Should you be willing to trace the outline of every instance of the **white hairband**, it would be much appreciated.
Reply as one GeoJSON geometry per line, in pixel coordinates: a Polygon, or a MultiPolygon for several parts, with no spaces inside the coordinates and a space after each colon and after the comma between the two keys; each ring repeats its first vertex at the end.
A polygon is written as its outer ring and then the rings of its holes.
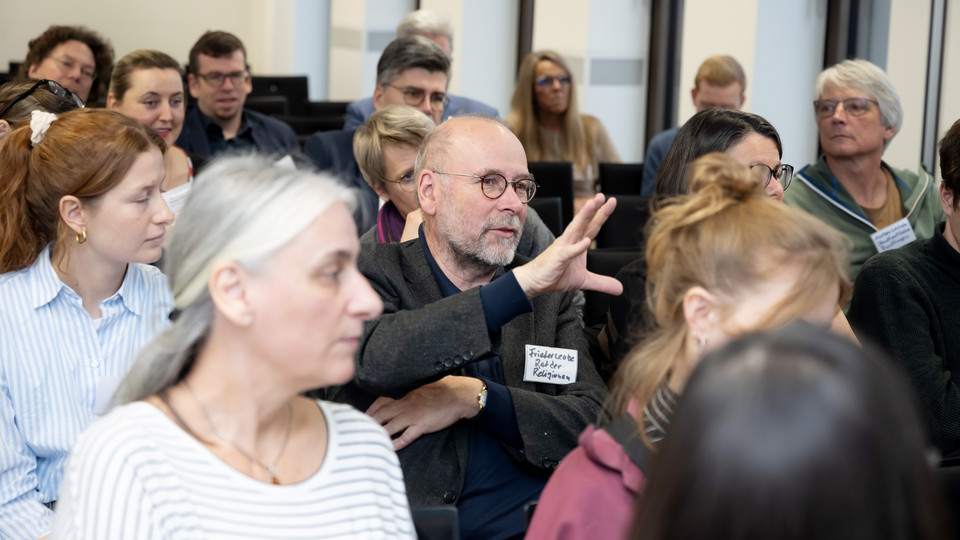
{"type": "Polygon", "coordinates": [[[30,142],[35,145],[41,142],[53,121],[59,118],[55,114],[39,110],[34,110],[31,114],[31,120],[30,125],[32,132],[30,142]]]}

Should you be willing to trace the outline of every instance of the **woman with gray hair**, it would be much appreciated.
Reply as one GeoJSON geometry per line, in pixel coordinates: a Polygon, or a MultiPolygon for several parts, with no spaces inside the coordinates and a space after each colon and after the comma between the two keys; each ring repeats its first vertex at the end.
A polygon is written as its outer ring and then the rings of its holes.
{"type": "Polygon", "coordinates": [[[816,216],[848,236],[854,244],[849,257],[851,279],[855,279],[860,267],[875,253],[902,246],[915,239],[925,239],[933,235],[935,225],[944,219],[934,180],[919,164],[916,170],[896,169],[882,161],[883,152],[902,125],[902,110],[896,90],[883,70],[866,60],[846,60],[823,71],[816,81],[814,108],[823,154],[817,163],[804,167],[796,176],[795,188],[784,194],[784,202],[816,216]]]}
{"type": "Polygon", "coordinates": [[[365,321],[380,315],[382,303],[355,266],[359,248],[350,209],[353,196],[330,178],[311,173],[277,169],[259,157],[233,157],[214,163],[198,177],[195,187],[181,214],[166,256],[175,309],[170,329],[145,348],[118,392],[123,403],[85,432],[71,457],[54,528],[54,538],[220,538],[306,537],[414,538],[414,531],[398,460],[384,429],[351,407],[299,397],[306,389],[347,383],[354,374],[354,355],[365,321]]]}

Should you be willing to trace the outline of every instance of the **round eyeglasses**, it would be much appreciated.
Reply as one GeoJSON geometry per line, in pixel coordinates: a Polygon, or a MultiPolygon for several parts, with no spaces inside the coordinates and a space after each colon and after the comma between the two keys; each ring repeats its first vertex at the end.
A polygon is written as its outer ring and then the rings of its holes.
{"type": "MultiPolygon", "coordinates": [[[[413,86],[401,87],[395,86],[391,84],[387,84],[390,88],[394,88],[402,93],[406,105],[414,107],[418,107],[422,105],[425,99],[427,99],[427,93],[424,89],[413,86]]],[[[430,107],[434,110],[441,111],[449,104],[450,99],[442,92],[432,92],[429,96],[430,107]]]]}
{"type": "Polygon", "coordinates": [[[523,178],[516,180],[507,180],[503,175],[496,173],[490,173],[483,175],[444,172],[435,169],[431,169],[438,174],[475,178],[478,179],[483,195],[489,199],[494,200],[502,196],[506,189],[508,184],[512,185],[520,202],[526,205],[534,196],[538,187],[532,178],[523,178]]]}
{"type": "Polygon", "coordinates": [[[751,170],[763,183],[764,189],[768,186],[772,178],[776,178],[781,185],[783,190],[787,190],[792,180],[794,171],[793,166],[786,164],[780,164],[774,169],[763,163],[756,163],[749,166],[751,170]]]}

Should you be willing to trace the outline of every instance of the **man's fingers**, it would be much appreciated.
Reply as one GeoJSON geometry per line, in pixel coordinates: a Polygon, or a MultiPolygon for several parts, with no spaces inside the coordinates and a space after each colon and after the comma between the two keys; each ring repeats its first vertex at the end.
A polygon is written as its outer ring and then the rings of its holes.
{"type": "Polygon", "coordinates": [[[389,408],[386,412],[384,409],[389,405],[396,402],[393,398],[380,396],[374,401],[366,411],[366,414],[374,419],[381,425],[392,417],[389,413],[389,408]]]}
{"type": "Polygon", "coordinates": [[[419,425],[414,424],[410,426],[398,437],[392,440],[395,451],[401,450],[419,438],[423,432],[419,425]]]}
{"type": "Polygon", "coordinates": [[[617,204],[616,198],[610,197],[599,209],[590,221],[586,234],[591,240],[596,237],[601,227],[613,213],[617,204]]]}
{"type": "Polygon", "coordinates": [[[623,293],[623,284],[616,278],[588,272],[583,282],[582,290],[591,290],[617,296],[623,293]]]}

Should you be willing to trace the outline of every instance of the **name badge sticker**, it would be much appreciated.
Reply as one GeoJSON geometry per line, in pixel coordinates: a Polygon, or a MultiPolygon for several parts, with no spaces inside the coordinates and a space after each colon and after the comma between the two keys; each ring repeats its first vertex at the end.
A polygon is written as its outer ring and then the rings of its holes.
{"type": "Polygon", "coordinates": [[[569,384],[577,381],[578,351],[573,349],[558,348],[527,344],[525,348],[525,362],[524,381],[531,382],[557,384],[569,384]]]}
{"type": "Polygon", "coordinates": [[[904,218],[870,235],[871,239],[879,253],[893,249],[899,248],[916,240],[916,236],[907,218],[904,218]]]}

